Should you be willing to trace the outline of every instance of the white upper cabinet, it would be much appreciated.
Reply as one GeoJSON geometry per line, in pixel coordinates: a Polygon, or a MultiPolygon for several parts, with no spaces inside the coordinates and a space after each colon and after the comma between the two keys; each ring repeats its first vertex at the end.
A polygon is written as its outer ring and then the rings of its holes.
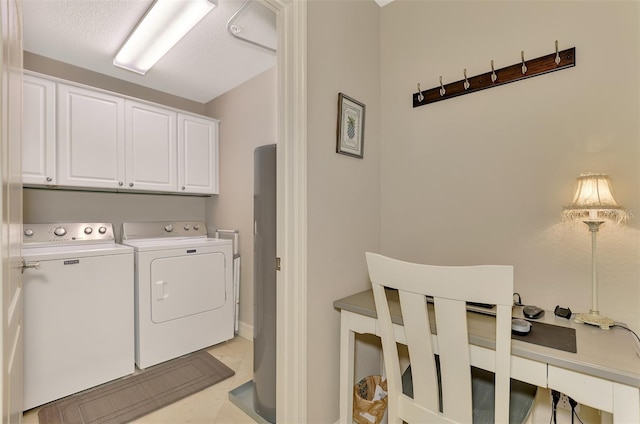
{"type": "Polygon", "coordinates": [[[179,191],[185,193],[219,194],[218,180],[218,121],[195,116],[178,113],[178,179],[179,191]]]}
{"type": "Polygon", "coordinates": [[[22,154],[22,171],[24,184],[53,185],[57,184],[56,165],[56,155],[55,82],[29,75],[24,75],[23,82],[23,131],[22,154]]]}
{"type": "Polygon", "coordinates": [[[64,186],[107,188],[116,189],[125,185],[125,166],[124,98],[78,87],[58,83],[57,103],[58,107],[58,157],[59,169],[58,184],[64,186]]]}
{"type": "Polygon", "coordinates": [[[29,185],[85,188],[102,190],[135,191],[208,195],[218,193],[218,120],[184,113],[178,110],[89,87],[53,81],[35,75],[24,75],[23,183],[29,185]]]}
{"type": "Polygon", "coordinates": [[[163,191],[173,192],[177,191],[177,175],[176,112],[144,103],[126,100],[125,104],[126,152],[126,188],[138,190],[163,191]]]}

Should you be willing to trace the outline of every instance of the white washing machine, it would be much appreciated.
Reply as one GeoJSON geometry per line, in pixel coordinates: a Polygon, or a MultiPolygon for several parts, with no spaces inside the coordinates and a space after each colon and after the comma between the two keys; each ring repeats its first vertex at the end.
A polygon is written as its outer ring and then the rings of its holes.
{"type": "Polygon", "coordinates": [[[25,224],[23,237],[24,337],[24,410],[29,409],[129,374],[134,373],[134,287],[133,276],[134,266],[133,249],[115,243],[112,225],[105,223],[60,223],[56,224],[25,224]]]}
{"type": "Polygon", "coordinates": [[[135,350],[136,364],[142,369],[234,338],[233,254],[231,240],[208,238],[205,222],[144,222],[140,223],[123,223],[122,243],[134,248],[135,255],[135,350]]]}

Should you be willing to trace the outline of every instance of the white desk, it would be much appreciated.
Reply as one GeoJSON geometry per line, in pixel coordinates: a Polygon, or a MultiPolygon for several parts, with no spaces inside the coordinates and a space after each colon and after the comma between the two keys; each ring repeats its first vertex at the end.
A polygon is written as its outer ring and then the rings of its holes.
{"type": "MultiPolygon", "coordinates": [[[[579,403],[612,413],[614,423],[640,423],[640,357],[631,333],[623,329],[613,328],[607,331],[586,324],[575,324],[571,321],[554,316],[553,312],[547,311],[539,322],[575,328],[576,332],[577,353],[571,353],[512,339],[512,357],[511,370],[512,378],[542,387],[557,390],[571,397],[579,403]]],[[[341,310],[340,373],[340,424],[351,422],[354,378],[354,349],[355,333],[380,335],[377,326],[377,319],[372,291],[368,290],[333,302],[335,307],[341,310]]],[[[469,312],[468,322],[471,346],[471,363],[475,366],[493,371],[492,353],[495,346],[494,316],[469,312]]],[[[389,303],[398,343],[403,343],[404,333],[398,300],[391,299],[389,303]]],[[[514,308],[514,316],[521,317],[521,308],[514,308]]]]}

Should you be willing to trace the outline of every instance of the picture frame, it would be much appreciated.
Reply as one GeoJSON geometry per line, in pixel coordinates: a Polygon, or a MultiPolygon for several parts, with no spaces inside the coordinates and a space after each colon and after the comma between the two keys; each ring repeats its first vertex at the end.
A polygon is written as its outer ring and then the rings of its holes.
{"type": "Polygon", "coordinates": [[[362,103],[340,92],[338,98],[338,108],[337,139],[336,152],[342,154],[361,159],[363,159],[364,135],[365,113],[365,105],[362,103]]]}

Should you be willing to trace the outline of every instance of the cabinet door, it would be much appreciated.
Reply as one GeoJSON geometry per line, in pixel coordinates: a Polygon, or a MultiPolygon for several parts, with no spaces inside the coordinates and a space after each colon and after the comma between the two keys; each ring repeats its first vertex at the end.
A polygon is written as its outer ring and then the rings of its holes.
{"type": "Polygon", "coordinates": [[[126,187],[138,190],[165,191],[177,191],[177,175],[176,112],[142,103],[126,100],[125,104],[126,152],[126,187]]]}
{"type": "Polygon", "coordinates": [[[55,83],[44,79],[29,75],[23,75],[23,131],[22,154],[22,168],[23,184],[52,185],[56,184],[55,115],[55,83]]]}
{"type": "Polygon", "coordinates": [[[178,113],[178,178],[179,191],[183,193],[214,194],[219,193],[218,180],[218,121],[178,113]]]}
{"type": "Polygon", "coordinates": [[[58,84],[58,148],[59,170],[58,181],[60,185],[71,186],[115,189],[124,185],[125,168],[124,131],[124,99],[100,92],[62,84],[58,84]]]}

